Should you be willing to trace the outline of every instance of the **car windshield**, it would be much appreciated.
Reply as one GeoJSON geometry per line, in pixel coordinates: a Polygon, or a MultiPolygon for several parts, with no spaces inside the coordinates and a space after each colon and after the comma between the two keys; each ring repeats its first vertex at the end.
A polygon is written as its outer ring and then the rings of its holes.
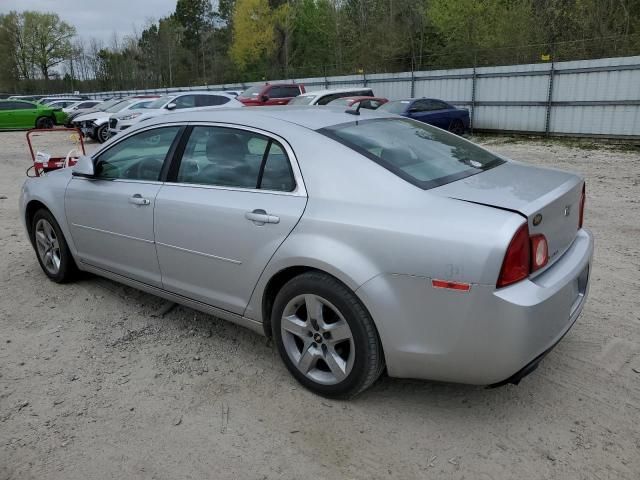
{"type": "Polygon", "coordinates": [[[314,100],[315,96],[311,95],[308,96],[302,95],[296,97],[289,101],[288,105],[309,105],[314,100]]]}
{"type": "Polygon", "coordinates": [[[144,101],[136,103],[132,105],[131,104],[131,109],[145,109],[150,108],[150,106],[152,102],[151,100],[147,100],[149,101],[144,101]]]}
{"type": "Polygon", "coordinates": [[[388,113],[400,114],[406,111],[411,101],[405,100],[399,101],[392,101],[385,104],[379,107],[379,110],[390,112],[388,113]]]}
{"type": "Polygon", "coordinates": [[[132,103],[132,100],[120,100],[120,101],[108,108],[102,111],[104,111],[110,113],[115,113],[120,111],[132,103]]]}
{"type": "Polygon", "coordinates": [[[318,131],[364,155],[405,180],[421,188],[426,189],[449,183],[478,173],[503,163],[504,161],[487,151],[462,138],[420,122],[402,118],[385,118],[351,122],[322,129],[318,131]]]}
{"type": "Polygon", "coordinates": [[[257,85],[259,86],[254,86],[249,88],[242,93],[241,96],[246,97],[257,97],[262,90],[263,89],[263,85],[257,85]]]}
{"type": "Polygon", "coordinates": [[[163,96],[152,102],[148,104],[145,108],[152,109],[159,109],[164,107],[164,105],[171,101],[171,100],[176,97],[172,96],[163,96]]]}
{"type": "Polygon", "coordinates": [[[112,99],[114,100],[110,100],[102,102],[95,106],[95,108],[104,111],[114,105],[121,102],[123,100],[121,99],[112,99]]]}

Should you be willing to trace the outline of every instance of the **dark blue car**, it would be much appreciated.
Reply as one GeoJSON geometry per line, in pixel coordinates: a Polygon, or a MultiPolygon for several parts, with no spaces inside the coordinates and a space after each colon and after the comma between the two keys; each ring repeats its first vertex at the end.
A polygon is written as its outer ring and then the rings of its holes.
{"type": "Polygon", "coordinates": [[[458,108],[446,102],[436,99],[420,98],[418,99],[412,99],[391,101],[381,106],[380,110],[386,111],[424,122],[429,124],[449,131],[458,135],[462,135],[469,129],[470,123],[469,110],[458,108]]]}

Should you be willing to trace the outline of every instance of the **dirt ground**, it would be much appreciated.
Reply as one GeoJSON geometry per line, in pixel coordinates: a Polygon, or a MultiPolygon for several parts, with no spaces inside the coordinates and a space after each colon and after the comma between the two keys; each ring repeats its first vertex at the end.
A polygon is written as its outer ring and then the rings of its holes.
{"type": "Polygon", "coordinates": [[[581,172],[588,179],[586,222],[597,238],[590,299],[575,327],[532,375],[519,385],[490,390],[479,387],[383,378],[372,389],[350,402],[329,401],[311,394],[295,383],[266,339],[234,325],[180,306],[166,313],[166,301],[93,276],[71,285],[55,285],[43,275],[17,215],[18,194],[29,161],[22,133],[0,133],[0,479],[172,479],[432,479],[640,479],[640,150],[552,141],[484,137],[480,140],[496,151],[522,161],[581,172]]]}

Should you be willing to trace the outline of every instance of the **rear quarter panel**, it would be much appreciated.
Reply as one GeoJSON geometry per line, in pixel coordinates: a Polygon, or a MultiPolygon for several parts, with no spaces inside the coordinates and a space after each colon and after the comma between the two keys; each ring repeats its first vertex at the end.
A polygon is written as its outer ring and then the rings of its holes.
{"type": "Polygon", "coordinates": [[[411,275],[495,286],[505,250],[514,232],[525,219],[514,213],[432,195],[406,182],[370,160],[315,132],[304,131],[288,137],[297,156],[309,198],[306,209],[299,223],[272,258],[259,280],[245,315],[261,321],[261,298],[269,279],[279,271],[291,266],[310,266],[330,273],[355,291],[368,280],[383,273],[411,275]]]}

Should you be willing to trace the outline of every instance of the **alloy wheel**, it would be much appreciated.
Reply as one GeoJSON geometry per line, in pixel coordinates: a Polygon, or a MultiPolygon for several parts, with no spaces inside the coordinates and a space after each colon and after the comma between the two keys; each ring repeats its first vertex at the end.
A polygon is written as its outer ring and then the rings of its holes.
{"type": "Polygon", "coordinates": [[[37,253],[45,269],[52,275],[57,275],[60,269],[61,261],[60,245],[53,227],[46,219],[41,218],[36,224],[35,231],[35,238],[37,253]]]}
{"type": "Polygon", "coordinates": [[[324,298],[313,294],[298,295],[289,301],[284,309],[281,324],[281,334],[286,353],[297,369],[308,378],[315,382],[325,385],[335,385],[344,380],[351,372],[355,358],[355,346],[352,332],[346,320],[337,308],[324,298]]]}

